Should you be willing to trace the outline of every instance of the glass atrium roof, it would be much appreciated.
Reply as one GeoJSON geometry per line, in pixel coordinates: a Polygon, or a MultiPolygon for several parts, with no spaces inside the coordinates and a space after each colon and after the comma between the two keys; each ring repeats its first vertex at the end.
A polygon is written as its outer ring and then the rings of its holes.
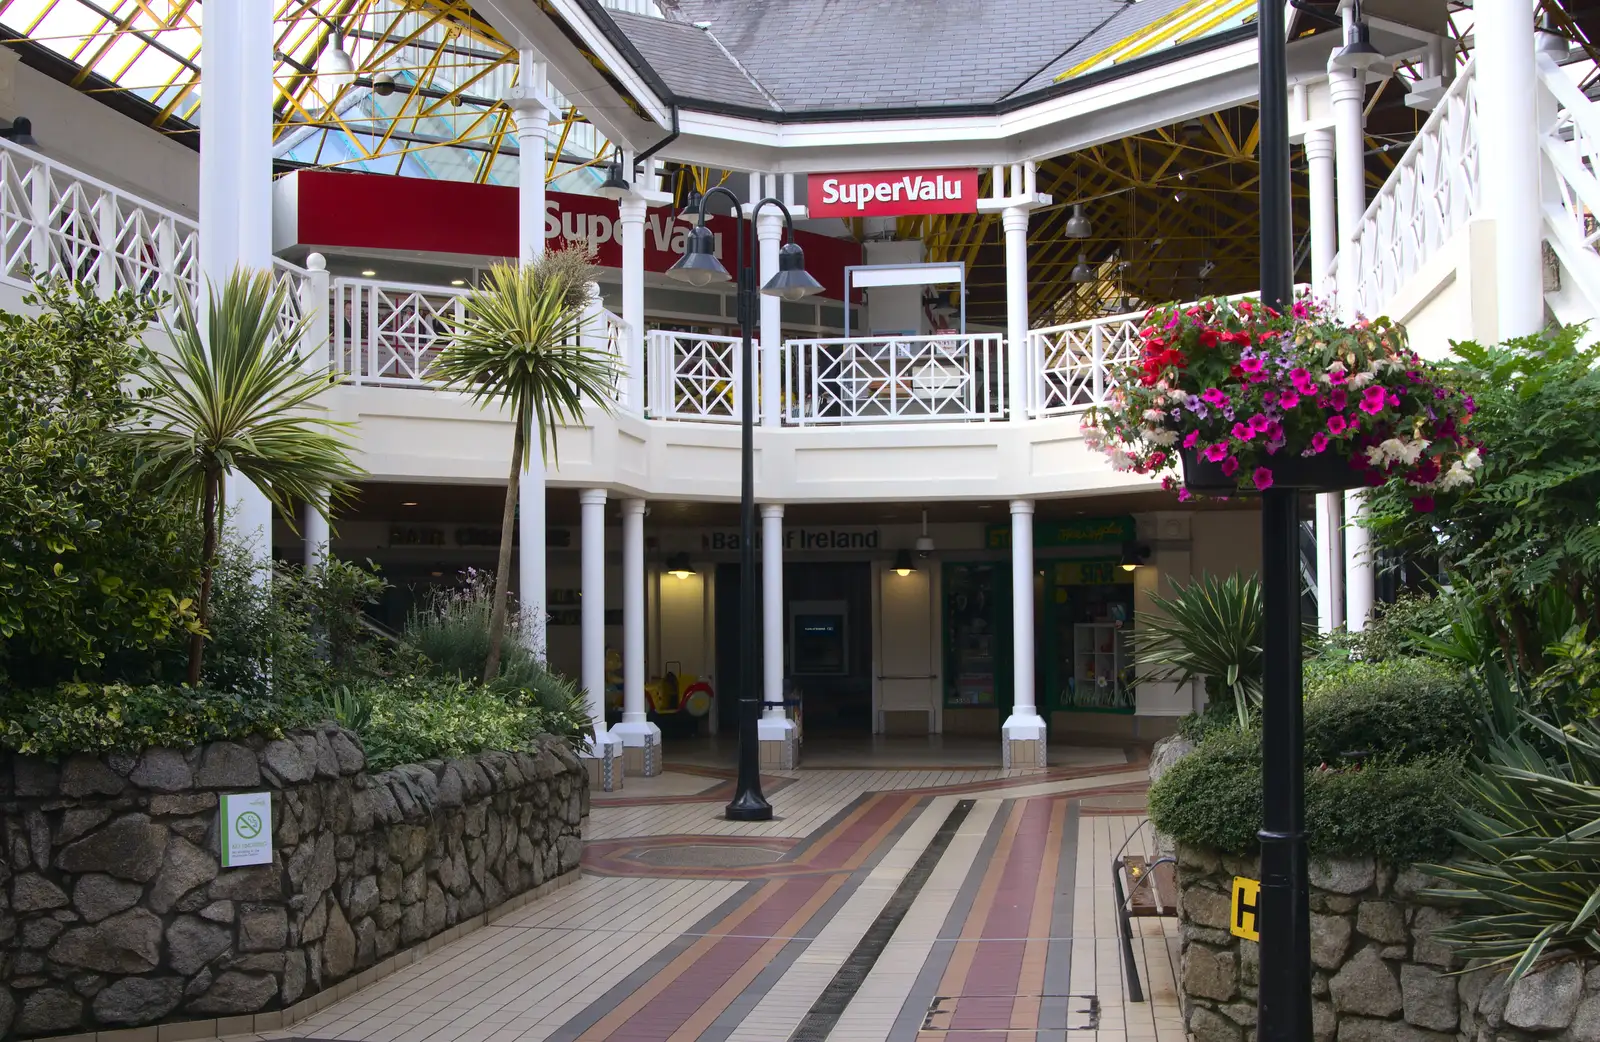
{"type": "MultiPolygon", "coordinates": [[[[498,184],[517,183],[515,123],[503,100],[518,75],[516,52],[462,0],[242,0],[276,4],[273,99],[278,158],[285,163],[498,184]]],[[[203,0],[0,0],[0,33],[9,43],[38,48],[70,63],[72,85],[90,93],[123,95],[151,126],[180,140],[196,141],[204,87],[199,63],[203,0]]],[[[546,177],[565,190],[586,191],[604,177],[593,165],[610,147],[573,107],[565,103],[546,177]]]]}

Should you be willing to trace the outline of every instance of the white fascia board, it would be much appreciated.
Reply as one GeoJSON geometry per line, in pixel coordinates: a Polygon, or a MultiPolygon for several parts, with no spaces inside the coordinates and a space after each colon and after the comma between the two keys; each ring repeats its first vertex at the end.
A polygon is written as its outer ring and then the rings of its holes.
{"type": "Polygon", "coordinates": [[[474,9],[516,48],[531,47],[545,60],[550,81],[569,99],[583,99],[580,110],[610,140],[639,151],[659,139],[672,122],[671,106],[663,101],[571,0],[549,0],[555,16],[544,14],[532,0],[475,0],[474,9]],[[644,120],[617,95],[614,88],[556,25],[552,18],[560,17],[655,121],[644,120]]]}
{"type": "MultiPolygon", "coordinates": [[[[682,162],[786,173],[888,169],[898,165],[979,166],[1044,159],[1236,105],[1258,96],[1257,42],[1244,40],[1133,75],[1120,77],[1091,88],[1062,95],[1008,113],[992,116],[844,120],[784,124],[688,109],[680,110],[680,136],[662,154],[682,162]]],[[[1314,38],[1290,46],[1290,84],[1326,77],[1326,62],[1333,42],[1314,38]]]]}
{"type": "Polygon", "coordinates": [[[961,263],[941,264],[928,264],[918,263],[903,265],[885,264],[881,265],[855,266],[850,274],[851,287],[859,289],[899,286],[921,286],[959,283],[963,280],[964,267],[961,263]]]}

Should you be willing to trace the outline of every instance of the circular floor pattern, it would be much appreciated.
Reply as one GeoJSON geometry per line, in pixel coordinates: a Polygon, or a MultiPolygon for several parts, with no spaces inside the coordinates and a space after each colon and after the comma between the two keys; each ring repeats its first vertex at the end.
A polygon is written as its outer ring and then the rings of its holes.
{"type": "Polygon", "coordinates": [[[787,850],[744,844],[732,845],[712,844],[677,844],[636,851],[630,859],[657,867],[670,868],[736,868],[775,863],[783,857],[787,850]]]}

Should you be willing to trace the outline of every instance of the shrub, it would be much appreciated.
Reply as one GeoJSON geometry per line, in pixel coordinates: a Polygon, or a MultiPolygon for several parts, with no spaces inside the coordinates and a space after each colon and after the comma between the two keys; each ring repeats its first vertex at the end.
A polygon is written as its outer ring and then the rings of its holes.
{"type": "Polygon", "coordinates": [[[142,468],[135,446],[113,432],[137,412],[137,401],[126,392],[130,375],[148,354],[138,341],[154,314],[151,304],[125,294],[99,301],[91,289],[58,282],[41,282],[23,301],[41,310],[35,315],[0,314],[0,516],[0,672],[0,680],[21,688],[44,688],[73,678],[108,677],[148,681],[158,676],[157,650],[194,620],[190,596],[195,589],[199,528],[194,512],[160,493],[142,468]]]}
{"type": "Polygon", "coordinates": [[[147,747],[186,748],[204,742],[242,738],[255,734],[277,737],[290,728],[310,722],[305,707],[229,692],[173,686],[69,683],[48,691],[13,694],[0,703],[0,745],[19,753],[57,759],[79,752],[135,751],[147,747]]]}
{"type": "Polygon", "coordinates": [[[1305,754],[1309,765],[1342,763],[1350,753],[1379,754],[1407,759],[1421,755],[1462,752],[1474,746],[1476,726],[1488,707],[1482,697],[1465,678],[1445,665],[1422,659],[1391,659],[1380,663],[1352,662],[1318,676],[1307,687],[1305,710],[1305,754]]]}
{"type": "Polygon", "coordinates": [[[1234,574],[1222,579],[1206,575],[1185,586],[1175,582],[1173,598],[1151,597],[1157,612],[1138,614],[1133,634],[1136,664],[1154,668],[1149,680],[1183,685],[1201,677],[1211,704],[1225,703],[1235,712],[1239,727],[1245,727],[1254,708],[1259,704],[1262,679],[1261,629],[1263,621],[1261,586],[1257,577],[1234,574]]]}
{"type": "Polygon", "coordinates": [[[406,677],[385,685],[371,687],[353,696],[342,692],[343,705],[327,709],[324,715],[344,714],[357,720],[364,715],[368,722],[360,734],[371,771],[382,771],[400,764],[467,755],[490,749],[511,750],[527,748],[536,738],[553,732],[547,714],[536,706],[511,704],[498,693],[468,681],[406,677]]]}
{"type": "MultiPolygon", "coordinates": [[[[1451,833],[1456,815],[1455,799],[1463,783],[1463,762],[1456,756],[1440,755],[1411,760],[1381,759],[1342,770],[1312,769],[1306,775],[1306,823],[1309,850],[1317,856],[1375,856],[1399,865],[1440,857],[1452,849],[1451,833]]],[[[1230,854],[1251,855],[1258,849],[1257,832],[1261,826],[1262,778],[1258,732],[1216,735],[1170,769],[1149,792],[1150,817],[1158,829],[1182,842],[1214,848],[1230,854]]]]}

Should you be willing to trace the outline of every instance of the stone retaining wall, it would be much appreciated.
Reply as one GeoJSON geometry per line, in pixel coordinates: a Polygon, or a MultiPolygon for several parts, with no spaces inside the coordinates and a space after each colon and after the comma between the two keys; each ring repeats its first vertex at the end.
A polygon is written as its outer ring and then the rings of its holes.
{"type": "MultiPolygon", "coordinates": [[[[1503,972],[1457,973],[1462,964],[1431,934],[1450,919],[1447,911],[1416,901],[1416,892],[1437,883],[1414,869],[1401,870],[1367,859],[1312,860],[1310,896],[1313,974],[1313,1042],[1595,1042],[1600,1039],[1600,968],[1576,960],[1552,965],[1506,989],[1503,972]]],[[[1177,869],[1181,925],[1181,986],[1185,1018],[1196,1042],[1253,1042],[1259,967],[1258,945],[1229,934],[1232,877],[1259,878],[1258,862],[1180,844],[1177,869]]]]}
{"type": "Polygon", "coordinates": [[[0,1035],[30,1036],[132,1027],[162,1021],[232,1017],[286,1009],[392,957],[396,952],[447,931],[578,867],[588,792],[584,767],[562,743],[549,739],[529,753],[495,753],[367,775],[361,746],[350,733],[328,724],[275,741],[219,742],[191,750],[151,749],[137,755],[78,756],[59,764],[28,757],[0,756],[0,1035]],[[272,865],[223,869],[219,857],[219,794],[271,790],[275,856],[272,865]]]}

